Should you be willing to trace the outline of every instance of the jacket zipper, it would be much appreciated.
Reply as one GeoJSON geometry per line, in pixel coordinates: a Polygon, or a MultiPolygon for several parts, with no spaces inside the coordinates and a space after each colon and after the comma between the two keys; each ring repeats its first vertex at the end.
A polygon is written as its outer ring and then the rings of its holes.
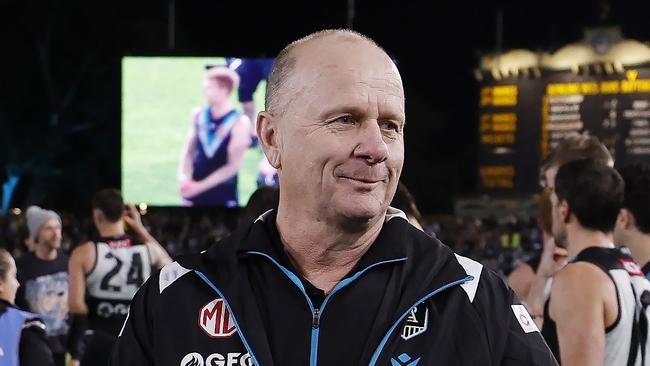
{"type": "Polygon", "coordinates": [[[319,333],[320,321],[320,311],[318,307],[313,310],[312,329],[311,334],[310,357],[310,366],[316,366],[317,362],[318,346],[319,333]]]}
{"type": "Polygon", "coordinates": [[[315,329],[319,328],[320,322],[320,318],[319,309],[317,308],[315,308],[313,313],[313,317],[312,328],[315,329]]]}
{"type": "Polygon", "coordinates": [[[312,315],[312,324],[310,348],[310,366],[317,366],[319,333],[320,327],[320,322],[326,306],[329,301],[334,294],[358,278],[368,270],[376,266],[383,264],[406,261],[407,257],[379,262],[365,268],[354,275],[339,282],[325,299],[320,307],[321,308],[315,308],[306,292],[302,283],[298,277],[267,254],[260,252],[251,251],[247,254],[253,254],[262,256],[268,259],[278,267],[302,292],[310,308],[312,315]]]}

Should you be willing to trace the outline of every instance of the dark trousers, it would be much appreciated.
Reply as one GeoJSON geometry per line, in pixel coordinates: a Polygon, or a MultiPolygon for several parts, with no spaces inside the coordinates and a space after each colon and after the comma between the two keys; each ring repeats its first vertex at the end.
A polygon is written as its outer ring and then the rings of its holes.
{"type": "Polygon", "coordinates": [[[65,362],[66,358],[65,357],[65,353],[53,353],[54,365],[57,366],[65,366],[65,362]]]}

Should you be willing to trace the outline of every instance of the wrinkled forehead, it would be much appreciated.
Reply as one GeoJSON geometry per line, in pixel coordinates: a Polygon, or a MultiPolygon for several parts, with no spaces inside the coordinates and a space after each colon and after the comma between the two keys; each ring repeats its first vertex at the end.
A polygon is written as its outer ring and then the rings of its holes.
{"type": "Polygon", "coordinates": [[[372,94],[393,103],[397,106],[403,106],[404,94],[400,81],[395,77],[395,73],[378,70],[364,69],[334,65],[330,65],[316,70],[305,78],[305,88],[318,91],[327,91],[331,93],[331,98],[335,99],[339,96],[350,97],[372,94]]]}
{"type": "Polygon", "coordinates": [[[306,45],[295,53],[297,58],[292,89],[297,92],[296,97],[306,98],[307,103],[324,103],[355,99],[362,101],[372,99],[384,107],[394,109],[403,115],[404,107],[404,92],[401,77],[394,63],[381,49],[362,41],[338,43],[333,47],[319,47],[322,45],[306,45]],[[322,94],[328,94],[325,100],[322,94]]]}
{"type": "Polygon", "coordinates": [[[387,54],[381,49],[365,40],[349,39],[338,37],[329,37],[325,39],[315,40],[299,46],[293,51],[296,62],[295,70],[297,75],[317,77],[324,71],[336,69],[340,71],[347,71],[353,75],[382,77],[389,79],[395,79],[396,87],[401,87],[401,78],[395,65],[387,54]]]}

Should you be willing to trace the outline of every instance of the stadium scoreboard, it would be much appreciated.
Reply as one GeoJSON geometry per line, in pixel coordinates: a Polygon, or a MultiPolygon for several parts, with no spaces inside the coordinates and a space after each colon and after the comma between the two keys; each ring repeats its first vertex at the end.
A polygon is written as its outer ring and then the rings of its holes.
{"type": "Polygon", "coordinates": [[[594,73],[583,75],[572,72],[554,72],[542,74],[537,78],[522,77],[499,80],[485,80],[480,83],[479,114],[479,160],[478,164],[479,186],[481,192],[525,193],[539,190],[539,165],[565,137],[573,133],[586,133],[598,137],[614,156],[616,168],[635,161],[650,161],[650,68],[637,68],[616,74],[594,73]]]}

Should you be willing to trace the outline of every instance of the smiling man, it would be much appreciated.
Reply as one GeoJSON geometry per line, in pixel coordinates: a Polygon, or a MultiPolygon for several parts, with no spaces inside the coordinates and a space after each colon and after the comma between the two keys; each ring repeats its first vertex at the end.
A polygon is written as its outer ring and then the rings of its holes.
{"type": "Polygon", "coordinates": [[[280,52],[271,72],[267,89],[266,110],[257,116],[257,133],[267,158],[280,175],[280,200],[277,212],[270,211],[200,255],[179,259],[151,278],[136,295],[112,360],[114,365],[412,365],[556,365],[556,361],[524,308],[499,277],[472,260],[455,255],[445,246],[409,224],[403,213],[389,207],[398,183],[404,159],[405,107],[401,75],[387,54],[369,38],[350,30],[321,31],[292,43],[280,52]]]}

